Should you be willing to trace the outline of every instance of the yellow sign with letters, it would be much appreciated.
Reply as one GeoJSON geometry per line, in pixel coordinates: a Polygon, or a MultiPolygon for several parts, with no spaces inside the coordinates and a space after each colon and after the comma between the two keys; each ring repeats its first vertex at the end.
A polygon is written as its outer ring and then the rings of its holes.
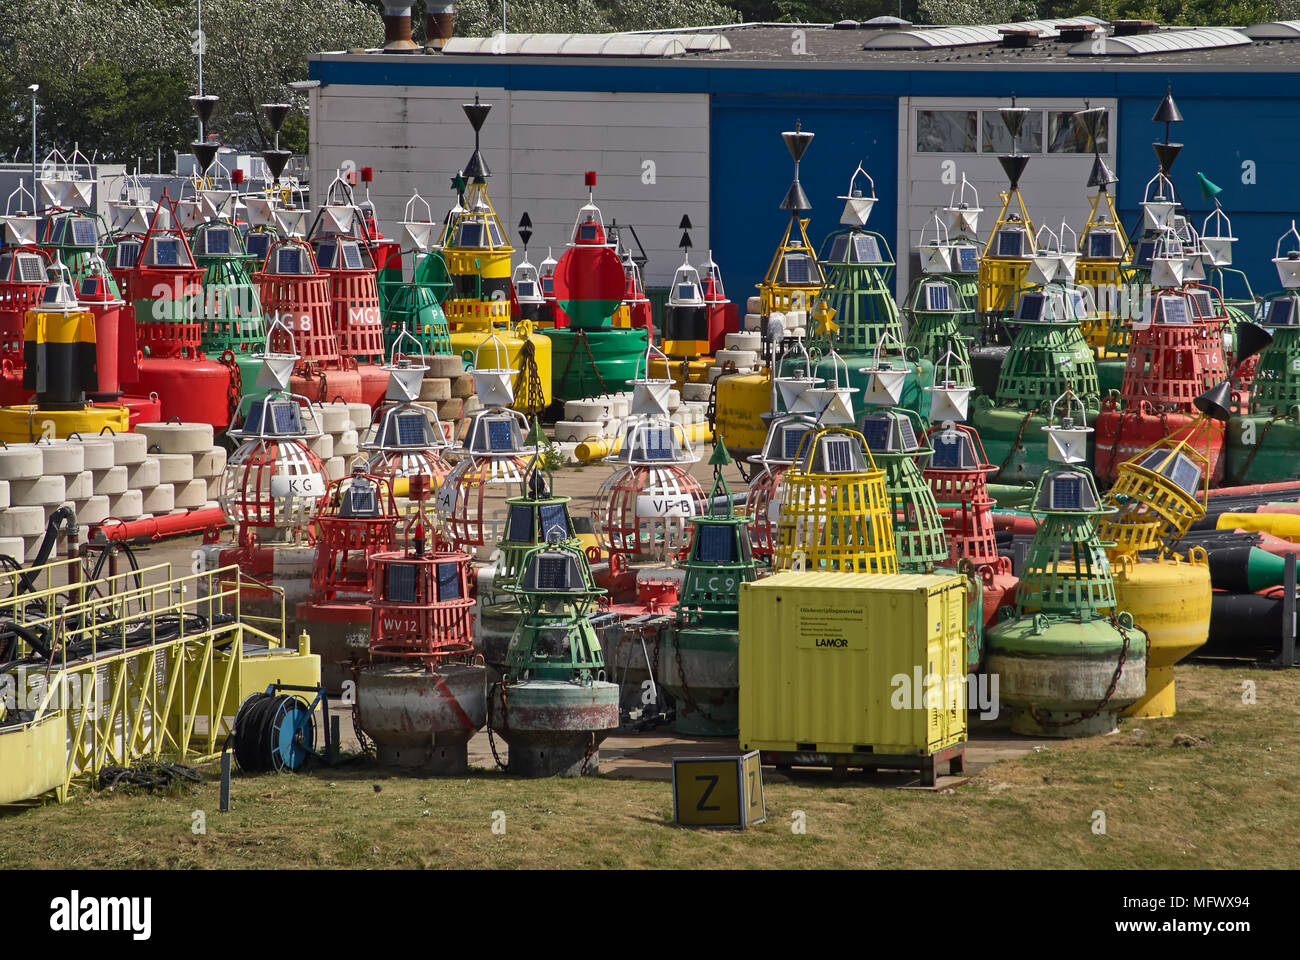
{"type": "Polygon", "coordinates": [[[722,757],[674,757],[673,763],[674,822],[681,826],[712,827],[743,829],[748,826],[765,822],[766,817],[759,752],[752,751],[743,755],[722,757]]]}

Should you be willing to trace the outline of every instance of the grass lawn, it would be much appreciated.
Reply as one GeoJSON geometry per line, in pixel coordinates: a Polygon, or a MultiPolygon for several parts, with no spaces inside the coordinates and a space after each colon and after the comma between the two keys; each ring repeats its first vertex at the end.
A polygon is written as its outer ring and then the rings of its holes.
{"type": "Polygon", "coordinates": [[[362,760],[306,775],[235,776],[232,812],[219,814],[215,764],[208,783],[164,796],[78,789],[70,803],[0,813],[0,869],[24,868],[479,867],[752,868],[923,867],[1276,868],[1300,866],[1300,837],[1293,827],[1300,791],[1300,672],[1198,665],[1178,667],[1179,716],[1164,721],[1125,721],[1116,735],[1060,744],[988,767],[963,786],[943,792],[891,789],[809,773],[792,782],[767,783],[768,823],[743,833],[674,828],[670,784],[636,779],[512,780],[490,770],[448,780],[396,778],[362,760]],[[1255,705],[1242,704],[1243,680],[1255,682],[1255,705]],[[206,811],[206,835],[194,835],[191,816],[206,811]],[[505,812],[505,833],[492,832],[494,810],[505,812]],[[1105,814],[1105,835],[1093,833],[1094,810],[1105,814]],[[806,817],[806,834],[791,831],[798,811],[806,817]]]}

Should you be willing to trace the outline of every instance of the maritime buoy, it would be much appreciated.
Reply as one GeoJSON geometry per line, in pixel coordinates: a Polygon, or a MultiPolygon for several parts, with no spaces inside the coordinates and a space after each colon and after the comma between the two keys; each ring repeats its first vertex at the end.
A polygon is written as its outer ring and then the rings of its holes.
{"type": "Polygon", "coordinates": [[[473,598],[470,587],[470,555],[449,546],[424,508],[433,491],[423,476],[411,480],[411,494],[419,508],[405,523],[403,549],[372,554],[369,564],[371,621],[368,663],[357,671],[355,723],[364,741],[374,741],[381,764],[442,774],[460,773],[468,769],[468,741],[486,721],[485,668],[473,649],[473,598]]]}
{"type": "Polygon", "coordinates": [[[521,572],[512,590],[523,612],[507,652],[506,669],[500,681],[492,684],[488,692],[488,726],[509,745],[508,773],[527,777],[595,775],[599,769],[599,744],[619,722],[619,686],[605,679],[603,651],[591,618],[597,600],[606,592],[595,585],[584,551],[571,543],[557,542],[529,550],[522,560],[521,572]]]}

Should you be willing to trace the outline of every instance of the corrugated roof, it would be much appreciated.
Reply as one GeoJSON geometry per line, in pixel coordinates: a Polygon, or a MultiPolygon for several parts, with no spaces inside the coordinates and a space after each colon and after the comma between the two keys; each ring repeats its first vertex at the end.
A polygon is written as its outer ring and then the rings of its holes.
{"type": "Polygon", "coordinates": [[[1277,21],[1255,24],[1240,30],[1243,34],[1253,39],[1300,39],[1300,21],[1290,20],[1292,21],[1277,21]]]}
{"type": "Polygon", "coordinates": [[[718,34],[684,33],[633,34],[629,33],[601,34],[498,34],[484,38],[456,37],[448,40],[443,49],[444,55],[598,56],[619,57],[675,57],[689,53],[726,52],[732,48],[726,38],[718,34]]]}
{"type": "Polygon", "coordinates": [[[867,50],[890,49],[933,49],[997,43],[1001,40],[1001,31],[1005,29],[1035,30],[1043,38],[1057,37],[1061,28],[1103,26],[1106,21],[1090,16],[1072,18],[1028,21],[988,25],[953,26],[884,32],[868,40],[862,47],[867,50]]]}
{"type": "Polygon", "coordinates": [[[1211,49],[1251,44],[1251,39],[1242,32],[1231,28],[1215,27],[1161,30],[1156,32],[1135,35],[1098,37],[1071,47],[1067,52],[1073,56],[1139,56],[1172,52],[1211,49]]]}

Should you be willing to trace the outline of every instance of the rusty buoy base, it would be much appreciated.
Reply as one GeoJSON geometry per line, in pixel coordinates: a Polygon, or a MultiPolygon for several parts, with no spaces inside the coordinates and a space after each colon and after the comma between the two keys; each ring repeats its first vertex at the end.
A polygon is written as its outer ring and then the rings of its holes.
{"type": "Polygon", "coordinates": [[[384,764],[406,770],[437,774],[456,774],[467,770],[467,742],[486,721],[485,668],[479,665],[443,664],[431,673],[422,665],[394,663],[371,666],[359,671],[357,687],[357,712],[362,730],[375,742],[378,758],[384,764]]]}
{"type": "Polygon", "coordinates": [[[342,693],[344,681],[352,679],[352,671],[348,664],[353,659],[365,657],[370,638],[371,608],[366,603],[322,602],[307,601],[297,605],[296,618],[298,625],[310,635],[312,652],[321,656],[321,684],[330,695],[342,693]]]}
{"type": "Polygon", "coordinates": [[[618,688],[616,684],[602,681],[587,683],[551,680],[527,680],[510,684],[503,698],[502,685],[495,686],[492,696],[492,727],[509,746],[509,774],[526,777],[575,776],[596,774],[599,768],[599,743],[619,724],[618,688]]]}

